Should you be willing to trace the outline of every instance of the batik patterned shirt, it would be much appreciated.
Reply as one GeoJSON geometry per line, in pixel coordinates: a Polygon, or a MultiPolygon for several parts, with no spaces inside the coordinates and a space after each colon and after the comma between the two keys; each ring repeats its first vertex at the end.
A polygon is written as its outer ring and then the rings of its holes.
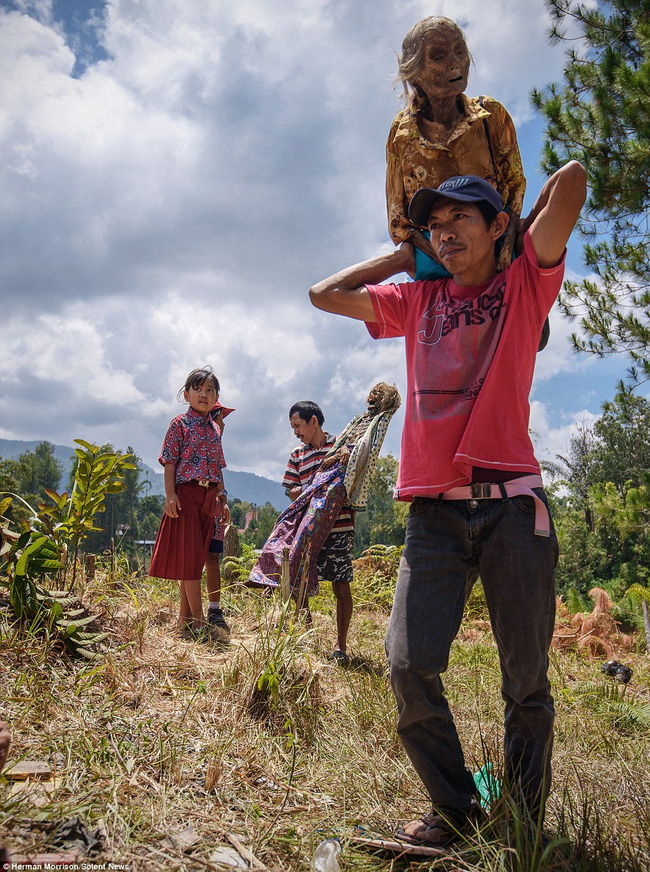
{"type": "Polygon", "coordinates": [[[222,447],[220,430],[209,416],[203,417],[190,407],[185,413],[176,417],[171,421],[161,448],[159,463],[164,466],[170,463],[176,465],[175,482],[178,483],[201,479],[216,482],[222,481],[222,470],[226,465],[222,447]]]}

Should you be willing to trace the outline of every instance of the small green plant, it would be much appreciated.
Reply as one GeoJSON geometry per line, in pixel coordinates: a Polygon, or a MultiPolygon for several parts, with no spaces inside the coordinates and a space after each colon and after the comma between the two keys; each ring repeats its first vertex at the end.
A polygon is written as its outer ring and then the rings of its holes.
{"type": "Polygon", "coordinates": [[[96,644],[106,638],[106,633],[89,632],[87,626],[97,620],[96,616],[88,612],[75,597],[64,591],[50,589],[43,584],[46,578],[62,570],[63,564],[60,547],[32,523],[20,533],[13,531],[6,522],[5,513],[11,504],[11,498],[6,498],[0,505],[0,534],[2,538],[2,546],[0,550],[0,582],[9,587],[9,600],[16,618],[27,628],[37,628],[43,626],[55,631],[72,653],[92,659],[98,656],[93,649],[96,644]]]}
{"type": "Polygon", "coordinates": [[[96,517],[105,511],[106,496],[121,493],[125,488],[124,471],[136,468],[131,454],[119,454],[108,448],[102,448],[77,438],[75,442],[81,447],[75,449],[76,463],[72,492],[60,494],[49,489],[45,492],[53,505],[39,505],[38,517],[53,538],[62,548],[64,559],[63,574],[67,575],[71,567],[70,589],[74,587],[78,565],[79,550],[83,539],[102,528],[96,525],[96,517]]]}
{"type": "Polygon", "coordinates": [[[310,629],[302,630],[302,620],[290,621],[290,612],[296,605],[291,598],[282,604],[278,615],[272,608],[263,613],[260,607],[258,636],[254,650],[250,655],[257,671],[248,696],[247,707],[251,715],[258,720],[267,720],[274,714],[279,714],[282,707],[292,703],[300,710],[307,701],[315,681],[315,675],[304,653],[304,643],[311,633],[310,629]]]}
{"type": "Polygon", "coordinates": [[[242,542],[241,547],[241,555],[237,556],[227,556],[222,559],[221,565],[221,569],[223,577],[232,579],[237,582],[244,584],[247,582],[251,572],[257,560],[258,555],[255,548],[242,542]]]}
{"type": "Polygon", "coordinates": [[[9,599],[16,618],[25,626],[44,626],[54,630],[72,653],[91,659],[98,657],[95,646],[106,638],[107,634],[90,631],[88,626],[97,620],[71,593],[75,583],[80,543],[91,532],[99,529],[95,524],[95,517],[105,509],[105,495],[123,491],[123,470],[135,467],[129,461],[130,455],[120,455],[81,440],[75,440],[81,447],[75,450],[77,463],[71,495],[45,491],[52,505],[40,504],[36,510],[15,495],[8,495],[0,504],[0,583],[9,588],[9,599]],[[6,514],[15,497],[31,510],[31,518],[20,522],[21,530],[16,530],[6,514]],[[64,578],[70,566],[73,572],[67,592],[52,589],[52,584],[64,578]]]}

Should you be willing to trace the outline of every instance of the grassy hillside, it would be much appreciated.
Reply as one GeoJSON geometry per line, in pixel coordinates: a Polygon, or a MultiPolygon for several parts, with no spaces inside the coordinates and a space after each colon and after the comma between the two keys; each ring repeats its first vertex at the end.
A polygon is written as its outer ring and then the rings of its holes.
{"type": "MultiPolygon", "coordinates": [[[[13,625],[8,608],[0,609],[0,715],[12,725],[11,761],[42,761],[57,771],[45,781],[19,782],[0,778],[0,838],[17,860],[58,850],[74,858],[74,841],[54,838],[59,824],[80,816],[68,836],[85,832],[96,848],[77,857],[78,863],[119,864],[134,870],[192,870],[240,868],[307,871],[316,845],[329,835],[341,838],[340,870],[405,870],[409,863],[359,849],[349,839],[358,823],[391,832],[395,825],[427,811],[427,801],[395,734],[395,704],[387,680],[383,640],[391,596],[392,575],[365,560],[357,564],[350,669],[340,668],[327,659],[334,642],[333,600],[328,590],[312,601],[313,626],[287,619],[282,633],[279,601],[234,584],[224,593],[232,633],[230,644],[183,641],[176,631],[176,585],[125,573],[112,588],[101,571],[88,585],[83,600],[99,614],[98,625],[111,631],[110,644],[98,663],[70,660],[50,637],[13,625]]],[[[474,870],[641,872],[650,868],[650,787],[647,780],[650,739],[650,663],[647,654],[621,654],[635,674],[626,689],[601,674],[602,661],[572,647],[560,631],[550,670],[558,709],[553,788],[546,822],[550,845],[528,839],[505,797],[485,829],[444,857],[412,867],[459,872],[474,870]]],[[[502,711],[498,661],[479,590],[471,601],[461,635],[454,647],[446,684],[470,767],[477,769],[489,758],[499,773],[502,711]]]]}

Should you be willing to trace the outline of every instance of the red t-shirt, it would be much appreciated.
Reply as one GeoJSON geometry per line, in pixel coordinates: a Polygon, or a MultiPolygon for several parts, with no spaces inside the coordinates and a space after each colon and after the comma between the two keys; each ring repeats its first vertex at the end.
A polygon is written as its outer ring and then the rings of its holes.
{"type": "Polygon", "coordinates": [[[373,338],[405,337],[408,386],[398,482],[395,494],[398,499],[409,500],[416,496],[431,495],[471,482],[473,466],[532,474],[540,473],[528,432],[530,391],[538,345],[543,324],[559,292],[564,272],[564,256],[556,267],[540,269],[530,236],[525,234],[523,254],[488,283],[478,286],[457,286],[452,279],[368,286],[378,322],[366,324],[373,338]]]}

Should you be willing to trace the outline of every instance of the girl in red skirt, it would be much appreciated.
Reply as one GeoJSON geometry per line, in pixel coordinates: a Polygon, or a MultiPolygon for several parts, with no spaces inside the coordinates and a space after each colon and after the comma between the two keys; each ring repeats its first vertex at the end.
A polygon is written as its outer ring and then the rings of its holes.
{"type": "Polygon", "coordinates": [[[209,628],[203,614],[201,584],[203,569],[213,533],[216,503],[221,501],[224,518],[228,518],[227,496],[224,489],[222,470],[226,465],[222,449],[220,431],[209,415],[219,396],[219,381],[210,367],[193,370],[187,377],[182,393],[189,410],[171,420],[162,446],[159,462],[164,466],[165,507],[149,571],[150,576],[179,580],[181,594],[179,624],[184,634],[194,638],[209,638],[209,628]]]}

